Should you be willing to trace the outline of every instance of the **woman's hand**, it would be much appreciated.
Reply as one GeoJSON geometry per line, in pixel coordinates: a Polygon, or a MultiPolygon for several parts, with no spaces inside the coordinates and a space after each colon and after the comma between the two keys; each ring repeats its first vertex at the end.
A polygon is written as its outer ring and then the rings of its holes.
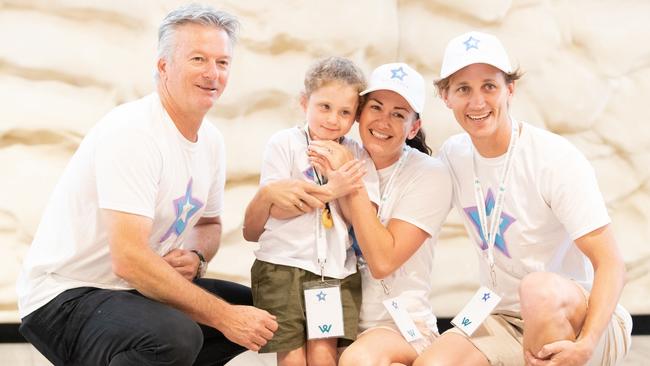
{"type": "MultiPolygon", "coordinates": [[[[367,172],[363,162],[355,159],[347,162],[338,169],[335,170],[325,171],[329,182],[324,186],[329,189],[332,194],[332,199],[336,199],[345,196],[358,190],[364,187],[363,177],[367,172]]],[[[314,161],[314,167],[318,169],[319,168],[314,161]]]]}
{"type": "Polygon", "coordinates": [[[268,183],[263,189],[267,190],[266,195],[272,200],[271,215],[276,218],[284,219],[297,216],[306,213],[311,212],[315,209],[324,207],[324,202],[319,199],[318,196],[329,196],[331,193],[327,188],[316,185],[312,183],[296,179],[288,179],[284,180],[280,180],[268,183]]]}

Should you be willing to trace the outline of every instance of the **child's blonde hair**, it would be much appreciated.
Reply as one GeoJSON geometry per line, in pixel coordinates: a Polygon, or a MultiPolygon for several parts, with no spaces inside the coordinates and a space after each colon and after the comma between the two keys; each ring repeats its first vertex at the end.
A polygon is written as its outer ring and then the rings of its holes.
{"type": "Polygon", "coordinates": [[[329,83],[335,81],[341,81],[355,88],[358,94],[366,88],[366,81],[363,72],[351,61],[345,58],[333,56],[322,59],[312,64],[306,73],[304,81],[304,88],[303,95],[308,98],[312,92],[329,83]]]}

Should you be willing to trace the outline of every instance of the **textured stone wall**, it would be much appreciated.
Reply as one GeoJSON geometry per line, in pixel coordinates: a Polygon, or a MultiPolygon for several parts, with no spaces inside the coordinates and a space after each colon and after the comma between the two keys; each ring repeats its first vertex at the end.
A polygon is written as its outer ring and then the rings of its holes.
{"type": "MultiPolygon", "coordinates": [[[[596,170],[628,269],[628,283],[621,301],[634,313],[650,313],[650,131],[647,107],[650,94],[650,2],[642,0],[561,1],[541,0],[424,0],[236,1],[209,1],[240,16],[243,26],[228,89],[209,116],[226,136],[229,165],[223,245],[210,267],[210,274],[247,283],[255,245],[244,241],[241,235],[244,208],[256,188],[263,147],[271,133],[302,121],[297,99],[305,69],[317,56],[340,55],[353,59],[368,73],[381,62],[404,61],[414,66],[430,81],[435,77],[447,39],[473,28],[496,33],[506,45],[513,61],[527,73],[518,85],[513,110],[514,116],[568,137],[588,156],[596,170]]],[[[147,94],[152,90],[157,25],[166,13],[183,2],[177,1],[0,0],[0,165],[2,172],[0,191],[0,322],[17,321],[14,283],[22,259],[30,243],[49,194],[70,157],[89,128],[112,107],[147,94]]],[[[456,312],[476,286],[475,256],[458,218],[452,213],[443,231],[437,252],[434,305],[440,315],[449,316],[456,312]]],[[[436,148],[450,135],[460,130],[429,84],[427,104],[423,115],[430,145],[436,148]]]]}

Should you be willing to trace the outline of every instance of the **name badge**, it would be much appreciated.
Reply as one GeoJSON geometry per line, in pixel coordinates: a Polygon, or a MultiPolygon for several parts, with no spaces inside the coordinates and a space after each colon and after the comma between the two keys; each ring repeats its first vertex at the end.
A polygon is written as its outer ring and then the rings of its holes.
{"type": "Polygon", "coordinates": [[[479,289],[456,317],[452,319],[451,323],[468,336],[471,336],[475,331],[486,319],[501,300],[501,297],[483,285],[479,289]]]}
{"type": "Polygon", "coordinates": [[[307,333],[308,339],[316,339],[323,338],[340,337],[344,335],[344,327],[340,287],[339,281],[327,280],[329,281],[316,281],[305,283],[303,286],[304,290],[305,306],[307,322],[307,333]]]}
{"type": "Polygon", "coordinates": [[[409,314],[406,310],[400,303],[399,297],[395,297],[383,301],[384,306],[388,311],[404,338],[409,342],[423,338],[423,337],[409,314]]]}

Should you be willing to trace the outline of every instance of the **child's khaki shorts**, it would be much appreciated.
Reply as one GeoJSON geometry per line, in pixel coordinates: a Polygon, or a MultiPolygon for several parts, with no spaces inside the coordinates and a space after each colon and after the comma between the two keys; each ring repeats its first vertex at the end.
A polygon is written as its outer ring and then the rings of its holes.
{"type": "MultiPolygon", "coordinates": [[[[307,339],[305,307],[303,289],[303,283],[312,281],[321,280],[320,276],[299,268],[274,264],[256,260],[251,269],[251,285],[254,305],[276,316],[279,327],[270,341],[261,349],[259,353],[284,352],[296,349],[304,345],[307,339]]],[[[338,339],[338,347],[346,346],[356,339],[361,301],[361,277],[358,272],[340,280],[341,298],[343,308],[344,336],[338,339]]],[[[332,278],[325,277],[328,281],[332,278]]]]}

